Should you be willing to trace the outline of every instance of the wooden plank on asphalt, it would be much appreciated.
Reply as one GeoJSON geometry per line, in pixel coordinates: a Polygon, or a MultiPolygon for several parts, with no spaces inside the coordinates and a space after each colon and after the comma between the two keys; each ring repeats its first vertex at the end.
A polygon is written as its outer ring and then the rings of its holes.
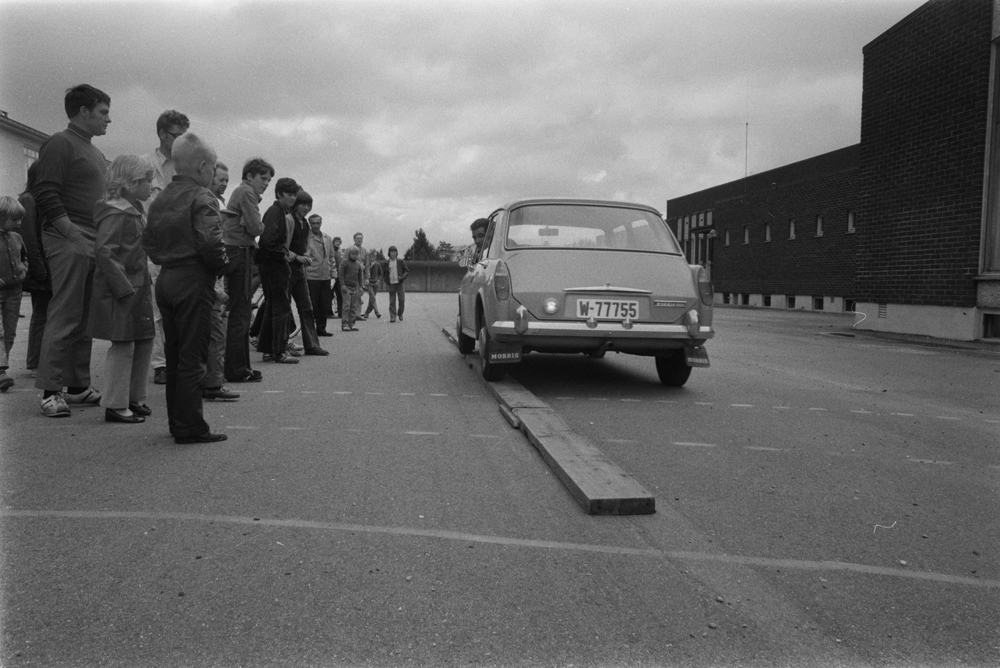
{"type": "Polygon", "coordinates": [[[520,421],[521,429],[570,492],[589,514],[620,515],[655,513],[655,498],[634,477],[606,458],[602,452],[584,437],[574,431],[551,409],[530,408],[513,410],[520,421]]]}
{"type": "Polygon", "coordinates": [[[513,379],[487,384],[491,392],[519,421],[518,427],[539,451],[545,461],[574,497],[589,514],[650,514],[655,512],[655,497],[631,475],[606,458],[601,451],[584,437],[572,430],[552,408],[513,379]]]}

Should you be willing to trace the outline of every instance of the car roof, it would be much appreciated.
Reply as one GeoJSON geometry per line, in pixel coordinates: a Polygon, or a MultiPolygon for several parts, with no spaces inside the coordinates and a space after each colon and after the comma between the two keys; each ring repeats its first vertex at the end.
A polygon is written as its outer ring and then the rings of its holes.
{"type": "Polygon", "coordinates": [[[559,197],[548,197],[544,198],[530,198],[515,200],[500,208],[507,210],[527,205],[550,204],[570,204],[596,206],[606,206],[622,208],[629,208],[645,210],[653,213],[662,219],[662,216],[658,210],[648,205],[638,203],[622,201],[559,197]]]}

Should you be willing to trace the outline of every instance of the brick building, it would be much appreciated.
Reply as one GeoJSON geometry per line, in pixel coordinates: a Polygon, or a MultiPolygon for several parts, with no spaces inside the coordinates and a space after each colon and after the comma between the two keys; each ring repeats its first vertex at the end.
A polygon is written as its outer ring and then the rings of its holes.
{"type": "Polygon", "coordinates": [[[666,202],[669,222],[688,247],[691,261],[711,263],[718,301],[764,306],[855,310],[865,315],[858,328],[968,340],[1000,337],[1000,128],[997,41],[1000,36],[1000,0],[931,0],[865,46],[860,144],[666,202]]]}

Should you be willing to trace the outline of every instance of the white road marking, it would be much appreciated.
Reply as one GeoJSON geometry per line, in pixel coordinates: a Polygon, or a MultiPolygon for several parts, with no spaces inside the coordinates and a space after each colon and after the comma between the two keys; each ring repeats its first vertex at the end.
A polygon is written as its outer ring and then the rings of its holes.
{"type": "Polygon", "coordinates": [[[402,433],[409,435],[441,435],[440,432],[418,431],[405,431],[402,433]]]}
{"type": "Polygon", "coordinates": [[[255,430],[259,428],[256,426],[248,426],[232,425],[228,425],[224,428],[234,430],[255,430]]]}
{"type": "Polygon", "coordinates": [[[379,392],[365,392],[366,395],[382,395],[385,393],[379,392]]]}
{"type": "Polygon", "coordinates": [[[414,393],[410,393],[402,392],[401,391],[400,396],[416,396],[416,394],[414,393]]]}
{"type": "Polygon", "coordinates": [[[300,427],[280,427],[281,430],[303,430],[306,428],[300,427]]]}
{"type": "Polygon", "coordinates": [[[874,414],[870,411],[864,410],[851,410],[850,412],[858,414],[874,414]]]}
{"type": "Polygon", "coordinates": [[[445,397],[449,395],[442,393],[441,393],[433,393],[428,396],[439,397],[445,397]]]}
{"type": "Polygon", "coordinates": [[[909,417],[913,417],[916,415],[909,413],[890,413],[890,415],[899,416],[909,417]]]}
{"type": "Polygon", "coordinates": [[[318,394],[318,392],[316,391],[303,391],[300,393],[305,394],[318,394]]]}
{"type": "Polygon", "coordinates": [[[769,447],[761,446],[744,446],[744,449],[758,451],[767,451],[780,452],[783,450],[780,448],[769,447]]]}
{"type": "Polygon", "coordinates": [[[960,421],[961,419],[962,418],[951,416],[935,416],[937,419],[953,421],[960,421]]]}
{"type": "Polygon", "coordinates": [[[366,533],[435,539],[530,549],[559,550],[651,558],[732,564],[736,565],[811,571],[834,571],[936,582],[944,584],[1000,589],[1000,581],[932,572],[875,566],[837,561],[814,561],[770,558],[713,553],[682,551],[666,551],[650,548],[549,541],[467,533],[453,531],[324,522],[290,519],[276,519],[236,516],[177,513],[38,510],[23,510],[0,508],[0,516],[33,519],[64,519],[118,521],[124,520],[165,522],[169,521],[261,526],[299,530],[304,529],[350,533],[366,533]]]}
{"type": "Polygon", "coordinates": [[[620,400],[623,402],[633,402],[637,403],[643,401],[639,399],[635,399],[625,398],[620,400]]]}
{"type": "Polygon", "coordinates": [[[950,461],[935,460],[917,459],[909,459],[907,460],[916,463],[930,464],[939,465],[951,465],[954,463],[950,461]]]}
{"type": "Polygon", "coordinates": [[[563,396],[558,396],[554,398],[558,400],[573,400],[574,398],[575,397],[563,396]]]}
{"type": "Polygon", "coordinates": [[[282,393],[285,391],[281,390],[264,390],[263,393],[282,393]]]}
{"type": "Polygon", "coordinates": [[[714,406],[714,402],[694,402],[694,405],[699,406],[714,406]]]}
{"type": "Polygon", "coordinates": [[[812,411],[827,411],[830,409],[819,407],[811,407],[807,410],[812,411]]]}
{"type": "Polygon", "coordinates": [[[609,400],[607,398],[595,397],[590,397],[589,400],[594,401],[605,401],[609,400]]]}
{"type": "Polygon", "coordinates": [[[794,408],[791,406],[778,405],[780,406],[774,406],[771,408],[778,410],[790,410],[794,408]]]}
{"type": "Polygon", "coordinates": [[[334,391],[333,394],[338,395],[350,395],[354,393],[350,391],[349,391],[334,391]]]}
{"type": "Polygon", "coordinates": [[[464,394],[463,397],[468,398],[480,398],[484,395],[476,394],[464,394]]]}
{"type": "Polygon", "coordinates": [[[755,406],[751,404],[750,404],[730,404],[730,407],[745,408],[751,408],[755,406]]]}
{"type": "Polygon", "coordinates": [[[693,447],[706,447],[710,448],[719,447],[715,444],[701,443],[695,442],[672,442],[673,445],[693,447]]]}
{"type": "Polygon", "coordinates": [[[637,443],[637,441],[628,439],[607,439],[606,442],[611,443],[626,444],[633,443],[637,443]]]}

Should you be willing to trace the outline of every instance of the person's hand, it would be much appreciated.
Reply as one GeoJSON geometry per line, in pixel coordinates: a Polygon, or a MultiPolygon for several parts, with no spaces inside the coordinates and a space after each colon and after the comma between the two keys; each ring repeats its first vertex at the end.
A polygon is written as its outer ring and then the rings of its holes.
{"type": "Polygon", "coordinates": [[[299,256],[299,260],[303,265],[310,266],[313,264],[313,260],[311,257],[307,256],[299,256]]]}

